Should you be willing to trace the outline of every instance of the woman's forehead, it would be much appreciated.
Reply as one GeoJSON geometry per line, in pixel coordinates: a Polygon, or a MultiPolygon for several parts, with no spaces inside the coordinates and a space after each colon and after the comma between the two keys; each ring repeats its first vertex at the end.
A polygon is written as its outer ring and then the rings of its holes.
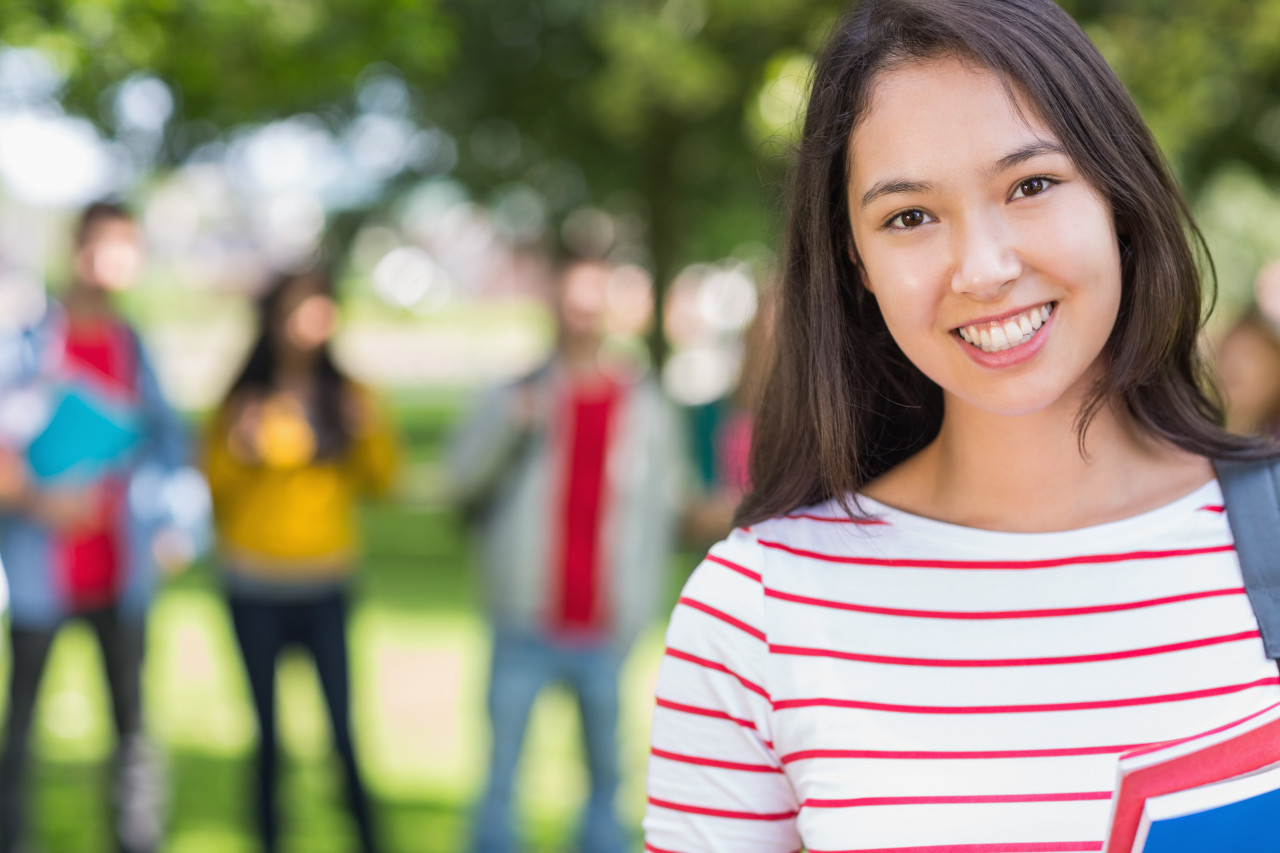
{"type": "Polygon", "coordinates": [[[971,61],[950,57],[900,63],[881,73],[871,85],[866,109],[852,134],[849,149],[851,178],[856,182],[870,183],[891,177],[884,171],[910,170],[913,178],[949,170],[993,165],[1008,154],[1035,142],[1057,143],[1057,139],[1023,97],[998,74],[971,61]]]}

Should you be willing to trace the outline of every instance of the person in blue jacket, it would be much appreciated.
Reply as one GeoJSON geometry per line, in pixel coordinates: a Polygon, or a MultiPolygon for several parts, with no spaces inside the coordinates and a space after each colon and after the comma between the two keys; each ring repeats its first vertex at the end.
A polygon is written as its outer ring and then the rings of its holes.
{"type": "Polygon", "coordinates": [[[112,293],[131,286],[140,268],[142,246],[136,223],[120,205],[99,201],[84,210],[76,227],[73,277],[60,302],[49,301],[41,319],[0,336],[0,553],[9,586],[11,664],[3,745],[0,751],[0,853],[16,850],[26,822],[26,774],[30,738],[39,683],[57,632],[71,618],[87,621],[101,646],[118,743],[113,765],[112,805],[116,848],[127,853],[156,850],[161,840],[162,785],[144,730],[140,682],[147,610],[163,564],[178,564],[190,556],[204,509],[201,481],[189,466],[186,433],[178,416],[165,399],[138,334],[113,308],[112,293]]]}

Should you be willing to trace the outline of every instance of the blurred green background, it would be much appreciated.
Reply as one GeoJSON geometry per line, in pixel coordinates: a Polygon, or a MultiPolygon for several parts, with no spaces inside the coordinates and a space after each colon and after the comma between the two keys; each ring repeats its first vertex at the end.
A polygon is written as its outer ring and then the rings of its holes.
{"type": "MultiPolygon", "coordinates": [[[[400,501],[365,508],[367,554],[351,626],[355,734],[389,851],[455,851],[464,849],[470,803],[481,785],[488,741],[483,701],[487,664],[487,630],[472,589],[465,533],[452,511],[400,501]]],[[[168,849],[176,853],[255,851],[247,793],[254,783],[250,763],[254,732],[252,709],[223,601],[209,565],[201,564],[172,580],[152,611],[145,698],[150,728],[165,752],[173,795],[168,849]]],[[[48,851],[100,851],[108,837],[106,763],[114,742],[96,643],[87,628],[74,624],[60,635],[42,689],[32,782],[34,841],[48,851]]],[[[279,676],[286,851],[347,851],[355,844],[341,798],[339,767],[330,755],[328,726],[311,663],[298,653],[286,658],[279,676]]],[[[586,788],[574,701],[567,692],[552,690],[536,705],[520,776],[520,805],[532,851],[564,851],[586,788]]],[[[641,640],[625,669],[623,687],[624,814],[637,827],[643,806],[643,766],[647,754],[648,700],[662,646],[657,629],[641,640]]],[[[420,399],[395,408],[413,448],[408,475],[429,480],[438,458],[439,440],[457,401],[442,398],[425,407],[420,399]]],[[[678,564],[691,567],[694,557],[687,554],[678,564]]]]}
{"type": "MultiPolygon", "coordinates": [[[[816,49],[844,2],[813,0],[5,0],[0,5],[0,324],[19,321],[66,278],[68,225],[78,206],[104,193],[124,196],[140,214],[150,249],[150,271],[124,304],[156,354],[162,381],[197,427],[239,362],[250,334],[248,301],[272,269],[296,263],[326,244],[340,268],[346,319],[338,351],[349,371],[382,389],[407,438],[410,460],[397,499],[365,510],[367,557],[353,628],[357,736],[393,850],[457,851],[485,755],[483,692],[488,640],[470,580],[470,552],[458,517],[441,502],[439,467],[445,435],[478,386],[527,370],[549,347],[549,321],[537,301],[540,248],[557,238],[579,250],[601,251],[651,278],[660,306],[692,293],[705,323],[653,323],[648,345],[676,399],[697,404],[724,392],[733,377],[740,323],[718,323],[743,284],[766,287],[776,260],[782,191],[816,49]]],[[[1128,85],[1184,184],[1215,256],[1226,320],[1249,301],[1255,270],[1280,251],[1280,0],[1070,0],[1066,3],[1128,85]]],[[[253,731],[246,689],[211,569],[200,564],[168,585],[153,614],[147,684],[150,723],[169,754],[174,793],[171,850],[248,851],[247,784],[253,731]]],[[[111,744],[95,650],[88,633],[76,627],[61,638],[42,693],[36,776],[37,838],[50,851],[96,851],[105,832],[103,763],[111,744]]],[[[291,850],[342,850],[346,839],[315,681],[304,661],[293,660],[281,675],[291,850]]],[[[572,702],[552,693],[538,707],[523,768],[522,803],[538,851],[562,850],[584,785],[572,702]]],[[[625,812],[635,823],[641,810],[649,690],[662,646],[659,625],[635,649],[625,679],[625,812]]],[[[673,591],[697,557],[687,552],[671,561],[673,591]]]]}

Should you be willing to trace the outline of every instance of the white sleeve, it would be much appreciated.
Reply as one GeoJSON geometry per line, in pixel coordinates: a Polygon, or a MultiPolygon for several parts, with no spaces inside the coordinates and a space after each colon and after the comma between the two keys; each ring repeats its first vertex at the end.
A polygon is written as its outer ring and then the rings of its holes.
{"type": "Polygon", "coordinates": [[[648,776],[648,803],[644,825],[646,848],[651,853],[791,853],[802,847],[796,826],[798,801],[773,747],[766,670],[768,651],[763,614],[763,589],[759,573],[761,548],[751,534],[739,529],[713,548],[685,586],[667,632],[667,646],[657,683],[648,776]]]}

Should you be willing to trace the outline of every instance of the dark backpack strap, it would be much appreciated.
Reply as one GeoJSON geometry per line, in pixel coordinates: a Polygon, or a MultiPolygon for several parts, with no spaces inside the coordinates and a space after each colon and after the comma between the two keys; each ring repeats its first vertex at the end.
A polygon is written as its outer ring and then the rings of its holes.
{"type": "Polygon", "coordinates": [[[1232,531],[1247,593],[1258,621],[1266,653],[1271,659],[1280,659],[1280,457],[1247,461],[1215,460],[1214,465],[1223,493],[1229,525],[1232,531]]]}

